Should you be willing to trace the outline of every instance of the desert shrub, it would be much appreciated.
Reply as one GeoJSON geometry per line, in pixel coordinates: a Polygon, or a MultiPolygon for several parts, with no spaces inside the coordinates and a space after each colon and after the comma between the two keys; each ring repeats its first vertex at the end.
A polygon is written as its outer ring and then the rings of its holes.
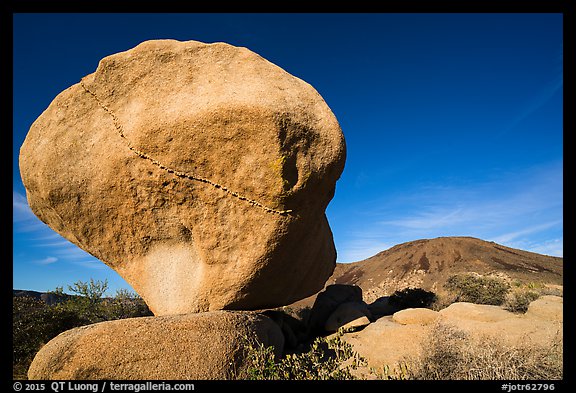
{"type": "Polygon", "coordinates": [[[141,297],[135,293],[124,289],[118,290],[113,298],[103,299],[102,306],[103,314],[106,320],[112,320],[148,316],[152,316],[153,314],[149,309],[147,305],[141,297]]]}
{"type": "Polygon", "coordinates": [[[69,286],[69,290],[78,295],[72,297],[56,306],[78,315],[80,321],[77,326],[81,326],[105,321],[135,317],[148,316],[152,315],[145,302],[135,293],[125,290],[118,290],[113,298],[101,298],[108,288],[108,284],[107,280],[102,281],[90,279],[90,282],[77,281],[73,286],[69,286]]]}
{"type": "Polygon", "coordinates": [[[421,358],[417,360],[410,360],[411,365],[409,374],[411,379],[435,380],[442,379],[460,379],[461,372],[460,367],[463,358],[462,349],[466,344],[467,336],[464,332],[458,330],[449,325],[441,324],[437,324],[430,333],[427,340],[426,345],[423,349],[421,358]]]}
{"type": "Polygon", "coordinates": [[[438,294],[435,301],[430,307],[431,309],[435,311],[439,311],[447,307],[453,303],[458,301],[458,296],[451,292],[445,292],[438,294]]]}
{"type": "Polygon", "coordinates": [[[392,367],[389,365],[384,365],[378,368],[370,367],[370,374],[374,376],[375,379],[380,380],[406,380],[410,379],[410,372],[409,370],[410,366],[407,362],[403,361],[397,364],[396,367],[392,367]]]}
{"type": "Polygon", "coordinates": [[[562,341],[558,337],[548,345],[537,345],[531,342],[527,342],[514,346],[507,345],[495,337],[482,336],[476,341],[471,339],[466,333],[450,325],[439,323],[434,326],[430,333],[429,339],[422,348],[421,357],[409,360],[411,366],[407,368],[410,379],[427,380],[539,380],[563,379],[562,341]]]}
{"type": "Polygon", "coordinates": [[[246,369],[245,374],[236,377],[257,380],[341,380],[356,379],[352,371],[361,366],[366,365],[365,360],[354,351],[351,345],[340,339],[344,331],[340,331],[334,338],[317,337],[313,342],[308,351],[301,353],[288,354],[276,361],[273,347],[266,347],[253,338],[244,338],[244,348],[246,355],[246,369]]]}
{"type": "Polygon", "coordinates": [[[58,305],[52,306],[47,305],[43,301],[28,297],[13,297],[13,371],[15,379],[25,379],[28,367],[36,353],[43,345],[60,333],[66,330],[82,325],[82,320],[80,316],[74,312],[58,305]]]}
{"type": "MultiPolygon", "coordinates": [[[[62,332],[77,327],[98,322],[116,319],[153,315],[141,298],[136,295],[126,291],[118,291],[115,297],[110,299],[102,299],[103,294],[107,288],[107,282],[90,280],[89,284],[79,281],[68,289],[78,294],[74,296],[68,296],[65,300],[55,304],[49,305],[42,301],[29,297],[13,297],[13,379],[26,379],[27,370],[35,355],[42,346],[62,332]]],[[[53,291],[54,294],[64,296],[61,287],[53,291]]]]}
{"type": "Polygon", "coordinates": [[[245,338],[246,370],[241,376],[233,376],[237,378],[259,380],[311,380],[344,379],[417,380],[554,380],[563,378],[563,351],[560,335],[547,345],[540,345],[527,341],[511,346],[492,336],[481,336],[474,339],[465,332],[445,323],[437,323],[432,327],[427,340],[423,342],[419,356],[402,360],[394,367],[385,364],[379,368],[370,368],[368,375],[365,370],[367,362],[353,350],[352,346],[341,339],[342,331],[335,337],[330,339],[320,337],[315,340],[307,352],[287,355],[280,359],[275,359],[273,347],[267,347],[255,340],[245,338]]]}
{"type": "Polygon", "coordinates": [[[450,276],[443,287],[455,294],[457,301],[469,302],[478,304],[495,305],[501,305],[503,304],[510,289],[510,285],[502,279],[492,277],[478,276],[470,274],[459,274],[450,276]]]}
{"type": "Polygon", "coordinates": [[[81,320],[80,326],[104,321],[108,319],[106,314],[108,310],[105,303],[102,299],[103,295],[108,288],[108,284],[107,280],[102,281],[90,279],[90,282],[77,281],[72,286],[68,285],[68,289],[77,295],[72,297],[67,301],[59,304],[58,306],[76,314],[81,320]]]}
{"type": "Polygon", "coordinates": [[[399,309],[414,308],[426,308],[431,306],[436,301],[437,297],[433,292],[418,288],[407,288],[405,289],[396,291],[390,296],[389,303],[393,306],[399,309]]]}
{"type": "Polygon", "coordinates": [[[552,287],[544,287],[540,292],[541,296],[547,295],[551,295],[556,296],[563,297],[563,289],[562,287],[558,288],[552,287]]]}
{"type": "Polygon", "coordinates": [[[508,294],[503,305],[505,309],[512,312],[521,313],[525,313],[527,310],[530,303],[540,297],[539,293],[533,290],[521,288],[517,288],[519,289],[515,289],[508,294]]]}

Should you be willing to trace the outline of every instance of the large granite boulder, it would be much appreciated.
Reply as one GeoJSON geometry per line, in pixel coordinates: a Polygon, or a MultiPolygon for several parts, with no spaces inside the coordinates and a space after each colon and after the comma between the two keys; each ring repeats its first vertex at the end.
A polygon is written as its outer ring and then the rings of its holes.
{"type": "Polygon", "coordinates": [[[59,94],[32,126],[20,151],[20,170],[32,212],[58,233],[116,270],[142,296],[156,316],[223,309],[250,310],[286,305],[320,291],[335,267],[336,253],[325,212],[345,163],[345,142],[337,120],[318,92],[311,86],[249,50],[222,43],[206,44],[194,41],[157,40],[145,42],[130,50],[103,58],[96,71],[59,94]]]}
{"type": "Polygon", "coordinates": [[[174,316],[132,318],[98,323],[69,330],[59,335],[46,344],[38,353],[29,368],[28,375],[30,379],[56,380],[93,379],[122,380],[149,380],[224,379],[246,378],[246,362],[245,339],[255,339],[266,346],[273,346],[275,355],[280,356],[283,350],[284,337],[277,324],[267,317],[250,312],[226,311],[209,312],[174,316]]]}

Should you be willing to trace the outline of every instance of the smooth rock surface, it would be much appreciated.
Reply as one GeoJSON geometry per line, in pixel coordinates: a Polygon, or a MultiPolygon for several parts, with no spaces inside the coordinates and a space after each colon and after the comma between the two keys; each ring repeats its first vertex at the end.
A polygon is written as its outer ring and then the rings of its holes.
{"type": "Polygon", "coordinates": [[[397,312],[393,314],[392,319],[395,322],[405,325],[414,324],[425,325],[430,324],[436,321],[440,315],[439,312],[430,309],[424,308],[409,308],[397,312]]]}
{"type": "Polygon", "coordinates": [[[378,369],[382,366],[387,365],[394,368],[397,363],[402,361],[409,356],[417,357],[421,354],[422,348],[422,343],[425,342],[430,326],[417,324],[403,325],[393,321],[391,316],[386,316],[381,318],[367,326],[361,331],[345,334],[342,339],[346,342],[352,345],[354,350],[367,360],[369,366],[378,369]]]}
{"type": "Polygon", "coordinates": [[[68,330],[47,343],[37,354],[28,371],[28,379],[53,380],[88,380],[101,379],[116,380],[229,379],[235,376],[243,376],[245,356],[242,350],[242,337],[255,335],[265,346],[273,346],[278,357],[283,351],[284,339],[279,327],[267,317],[248,312],[216,311],[212,312],[172,316],[133,318],[99,323],[68,330]]]}
{"type": "Polygon", "coordinates": [[[444,317],[454,319],[459,319],[472,320],[480,322],[494,322],[515,317],[513,313],[509,312],[498,306],[492,305],[485,305],[466,302],[456,302],[441,310],[438,312],[444,317]]]}
{"type": "Polygon", "coordinates": [[[557,321],[562,322],[563,320],[563,298],[558,296],[547,295],[541,297],[530,303],[526,315],[531,317],[557,321]]]}
{"type": "Polygon", "coordinates": [[[223,309],[254,310],[286,305],[320,291],[335,267],[336,252],[324,209],[332,198],[345,161],[345,142],[340,126],[327,104],[313,87],[247,49],[222,43],[206,44],[194,41],[157,40],[144,42],[134,48],[102,59],[96,71],[59,94],[31,127],[19,155],[20,170],[31,211],[58,233],[113,268],[142,296],[156,316],[223,309]]]}

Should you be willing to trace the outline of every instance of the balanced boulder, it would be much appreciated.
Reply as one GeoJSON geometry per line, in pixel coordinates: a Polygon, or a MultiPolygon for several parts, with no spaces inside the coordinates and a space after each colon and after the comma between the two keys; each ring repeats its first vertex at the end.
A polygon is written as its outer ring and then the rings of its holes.
{"type": "Polygon", "coordinates": [[[20,170],[32,211],[55,231],[117,271],[139,293],[157,316],[224,309],[253,310],[286,305],[320,291],[335,267],[336,252],[324,209],[332,198],[345,161],[345,142],[340,126],[327,104],[313,87],[247,49],[222,43],[206,44],[194,41],[157,40],[144,42],[132,49],[103,58],[95,71],[58,95],[31,127],[19,155],[20,170]]]}
{"type": "Polygon", "coordinates": [[[134,318],[103,322],[68,330],[50,341],[38,352],[27,373],[30,379],[57,380],[96,379],[129,380],[160,379],[165,380],[178,379],[227,379],[244,378],[247,366],[244,345],[252,339],[266,346],[273,346],[275,355],[280,356],[283,350],[284,338],[278,326],[267,317],[249,312],[215,311],[202,313],[172,316],[134,318]]]}

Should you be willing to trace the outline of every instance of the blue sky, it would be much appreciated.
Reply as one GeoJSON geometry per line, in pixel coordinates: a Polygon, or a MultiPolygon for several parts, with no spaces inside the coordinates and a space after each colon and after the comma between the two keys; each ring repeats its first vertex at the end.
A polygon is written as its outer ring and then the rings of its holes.
{"type": "Polygon", "coordinates": [[[555,256],[563,256],[563,51],[561,14],[14,14],[13,175],[13,288],[45,291],[91,278],[109,281],[111,295],[118,288],[131,288],[111,269],[67,241],[39,221],[28,208],[18,168],[18,152],[31,124],[60,92],[94,71],[101,57],[132,48],[144,40],[164,38],[228,43],[247,47],[315,87],[336,114],[347,142],[347,163],[327,212],[340,262],[359,261],[401,242],[441,236],[472,236],[522,249],[555,256]]]}

